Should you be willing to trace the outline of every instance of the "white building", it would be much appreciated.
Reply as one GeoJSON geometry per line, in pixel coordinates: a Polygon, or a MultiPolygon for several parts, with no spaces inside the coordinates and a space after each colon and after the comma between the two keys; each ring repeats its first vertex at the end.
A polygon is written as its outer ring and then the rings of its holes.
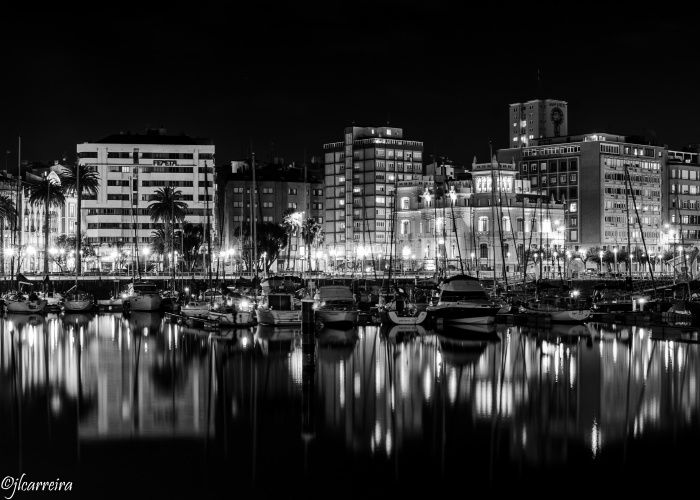
{"type": "Polygon", "coordinates": [[[164,129],[147,130],[145,134],[115,134],[98,141],[78,144],[77,151],[80,164],[92,166],[97,169],[101,181],[96,199],[83,199],[83,227],[89,242],[95,246],[104,268],[112,267],[118,251],[131,257],[133,249],[136,223],[136,235],[140,259],[149,258],[151,237],[154,230],[161,226],[152,221],[148,213],[153,194],[157,189],[169,186],[181,190],[183,200],[188,206],[186,222],[205,225],[207,209],[211,215],[212,237],[215,233],[214,201],[215,197],[214,158],[215,146],[207,139],[197,139],[183,135],[168,135],[164,129]]]}

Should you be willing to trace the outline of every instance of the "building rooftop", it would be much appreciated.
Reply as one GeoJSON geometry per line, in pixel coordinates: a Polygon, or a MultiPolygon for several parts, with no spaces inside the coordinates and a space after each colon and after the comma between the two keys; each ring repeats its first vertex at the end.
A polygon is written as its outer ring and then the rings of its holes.
{"type": "Polygon", "coordinates": [[[211,139],[201,138],[194,138],[184,134],[176,135],[168,134],[166,129],[148,129],[143,133],[121,132],[117,134],[112,134],[93,142],[100,144],[143,144],[166,145],[213,145],[211,139]]]}

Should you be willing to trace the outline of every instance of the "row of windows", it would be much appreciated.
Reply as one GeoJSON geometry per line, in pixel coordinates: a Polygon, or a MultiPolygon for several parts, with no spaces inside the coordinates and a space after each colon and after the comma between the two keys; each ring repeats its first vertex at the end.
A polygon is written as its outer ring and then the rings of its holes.
{"type": "MultiPolygon", "coordinates": [[[[140,208],[136,209],[126,208],[91,208],[86,211],[89,216],[96,216],[109,215],[128,216],[132,215],[132,210],[136,210],[136,216],[150,216],[150,211],[146,208],[140,208]]],[[[206,209],[196,208],[188,208],[187,212],[189,216],[206,216],[206,209]]]]}
{"type": "Polygon", "coordinates": [[[163,226],[159,224],[153,223],[131,223],[109,222],[104,222],[102,223],[88,223],[88,229],[108,229],[133,230],[135,225],[137,229],[144,230],[148,230],[157,229],[163,226]]]}
{"type": "Polygon", "coordinates": [[[688,194],[695,195],[700,192],[700,186],[696,185],[691,185],[683,184],[679,185],[675,184],[670,184],[670,193],[674,194],[678,193],[679,194],[688,194]]]}
{"type": "MultiPolygon", "coordinates": [[[[627,231],[625,230],[622,231],[618,230],[605,230],[604,234],[606,238],[617,239],[621,241],[626,241],[627,237],[627,231]]],[[[650,239],[658,239],[659,233],[655,231],[644,231],[643,233],[645,238],[650,239]]],[[[642,236],[638,229],[630,232],[630,237],[633,239],[638,239],[642,236]]]]}
{"type": "Polygon", "coordinates": [[[528,166],[530,172],[548,172],[553,173],[559,171],[578,171],[578,158],[566,158],[568,159],[552,160],[528,163],[524,161],[521,165],[521,170],[523,173],[528,172],[528,166]]]}
{"type": "Polygon", "coordinates": [[[685,170],[671,169],[671,179],[696,180],[700,180],[700,172],[694,169],[692,170],[685,170]]]}
{"type": "MultiPolygon", "coordinates": [[[[155,166],[142,166],[138,167],[133,167],[141,173],[194,173],[193,167],[155,166]]],[[[131,173],[133,166],[113,165],[108,165],[108,172],[115,173],[131,173]]],[[[213,173],[213,167],[206,167],[207,173],[213,173]]],[[[200,173],[205,173],[205,167],[199,168],[200,173]]]]}
{"type": "MultiPolygon", "coordinates": [[[[646,175],[630,174],[630,181],[636,184],[644,182],[647,183],[651,183],[660,184],[660,176],[652,175],[646,175]]],[[[606,172],[604,175],[604,179],[608,181],[627,182],[626,174],[619,172],[606,172]]]]}
{"type": "Polygon", "coordinates": [[[523,156],[527,157],[536,156],[548,155],[561,154],[571,154],[580,152],[580,145],[568,145],[570,146],[547,147],[540,148],[534,149],[523,149],[523,156]]]}
{"type": "MultiPolygon", "coordinates": [[[[653,197],[660,197],[660,191],[651,189],[634,189],[633,192],[635,196],[640,197],[644,197],[648,198],[653,197]]],[[[629,190],[624,188],[614,187],[605,187],[605,193],[609,195],[625,195],[629,190]]]]}
{"type": "MultiPolygon", "coordinates": [[[[682,215],[680,218],[682,224],[691,224],[696,225],[700,224],[700,216],[694,215],[682,215]]],[[[675,213],[671,213],[671,223],[675,223],[679,219],[675,213]]]]}
{"type": "Polygon", "coordinates": [[[639,161],[619,158],[603,157],[603,165],[612,168],[624,168],[624,167],[655,171],[660,171],[661,167],[660,162],[656,161],[639,161]]]}
{"type": "Polygon", "coordinates": [[[543,186],[548,184],[553,185],[557,185],[557,183],[561,185],[569,183],[572,184],[577,184],[578,179],[578,175],[574,173],[575,174],[571,174],[549,175],[551,176],[544,175],[540,176],[539,180],[537,176],[530,177],[530,181],[532,186],[537,186],[539,182],[539,184],[543,186]]]}

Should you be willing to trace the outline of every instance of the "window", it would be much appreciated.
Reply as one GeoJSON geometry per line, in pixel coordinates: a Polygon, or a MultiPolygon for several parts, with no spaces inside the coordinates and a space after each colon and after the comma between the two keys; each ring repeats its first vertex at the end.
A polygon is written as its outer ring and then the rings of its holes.
{"type": "MultiPolygon", "coordinates": [[[[288,193],[290,195],[296,195],[297,193],[297,189],[295,188],[289,188],[288,193]]],[[[344,180],[340,182],[344,182],[344,180]]],[[[294,208],[296,208],[295,206],[294,208]]]]}
{"type": "Polygon", "coordinates": [[[401,200],[401,208],[402,210],[406,210],[410,209],[410,201],[408,197],[402,197],[401,200]]]}
{"type": "Polygon", "coordinates": [[[265,194],[272,194],[273,192],[273,188],[269,187],[265,187],[262,189],[262,193],[265,194]]]}
{"type": "Polygon", "coordinates": [[[409,234],[410,230],[410,221],[405,219],[401,221],[401,234],[404,235],[409,234]]]}
{"type": "Polygon", "coordinates": [[[73,203],[69,203],[69,217],[75,217],[75,204],[73,203]]]}
{"type": "Polygon", "coordinates": [[[297,208],[297,203],[295,202],[289,202],[288,204],[288,208],[295,209],[297,208]]]}
{"type": "Polygon", "coordinates": [[[502,230],[505,231],[511,231],[511,224],[510,217],[506,216],[504,216],[502,220],[502,230]]]}
{"type": "Polygon", "coordinates": [[[569,206],[569,212],[572,213],[576,213],[577,211],[577,202],[571,202],[569,206]]]}
{"type": "Polygon", "coordinates": [[[273,222],[273,217],[271,216],[263,216],[263,221],[266,222],[273,222]]]}
{"type": "Polygon", "coordinates": [[[377,196],[376,199],[376,203],[381,205],[385,205],[386,204],[385,197],[383,196],[377,196]]]}
{"type": "Polygon", "coordinates": [[[274,202],[266,201],[264,202],[263,203],[263,208],[273,208],[274,204],[272,203],[274,202]]]}
{"type": "Polygon", "coordinates": [[[480,258],[484,259],[488,259],[488,245],[486,244],[481,244],[480,247],[480,258]]]}
{"type": "Polygon", "coordinates": [[[488,231],[489,227],[488,221],[488,217],[484,216],[480,216],[478,220],[478,230],[482,232],[488,231]]]}

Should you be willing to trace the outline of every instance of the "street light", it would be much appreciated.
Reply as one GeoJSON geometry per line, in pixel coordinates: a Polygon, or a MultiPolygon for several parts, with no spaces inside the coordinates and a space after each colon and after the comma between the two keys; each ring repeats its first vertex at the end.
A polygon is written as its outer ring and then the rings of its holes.
{"type": "Polygon", "coordinates": [[[603,269],[602,271],[603,255],[603,250],[599,251],[599,271],[602,275],[603,269]]]}
{"type": "Polygon", "coordinates": [[[617,264],[617,254],[618,250],[616,246],[615,248],[613,248],[614,260],[614,264],[615,274],[617,278],[618,271],[619,272],[617,264]]]}

